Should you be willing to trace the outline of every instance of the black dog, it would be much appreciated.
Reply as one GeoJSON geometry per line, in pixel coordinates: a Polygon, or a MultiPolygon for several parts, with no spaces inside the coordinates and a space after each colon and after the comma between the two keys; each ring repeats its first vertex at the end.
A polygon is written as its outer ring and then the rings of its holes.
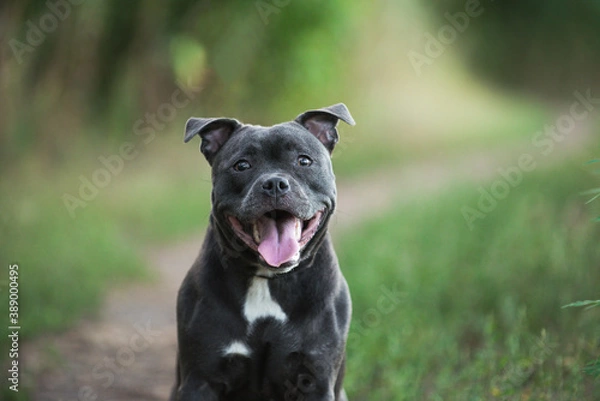
{"type": "Polygon", "coordinates": [[[345,346],[350,322],[351,304],[347,284],[341,273],[327,230],[327,224],[335,208],[336,190],[330,157],[338,138],[336,126],[339,119],[354,126],[354,121],[344,104],[304,112],[293,121],[269,127],[246,125],[229,118],[190,118],[186,124],[185,143],[198,134],[202,140],[200,149],[212,167],[212,210],[209,226],[201,252],[179,290],[177,310],[178,330],[178,355],[177,378],[170,400],[234,401],[347,400],[342,387],[345,362],[345,346]]]}

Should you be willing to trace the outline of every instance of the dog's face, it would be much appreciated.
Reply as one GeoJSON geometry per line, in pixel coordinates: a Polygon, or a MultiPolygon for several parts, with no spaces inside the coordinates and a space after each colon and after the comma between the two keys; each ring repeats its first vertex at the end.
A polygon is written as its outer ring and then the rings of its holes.
{"type": "Polygon", "coordinates": [[[324,235],[329,218],[335,207],[336,190],[330,155],[338,139],[336,125],[339,119],[354,125],[351,115],[342,103],[328,108],[308,111],[297,117],[294,121],[267,127],[244,125],[233,119],[189,119],[186,128],[186,142],[198,133],[202,139],[201,150],[212,167],[213,190],[212,195],[214,223],[228,249],[236,251],[254,265],[258,265],[273,273],[281,273],[289,271],[310,256],[324,235]]]}
{"type": "Polygon", "coordinates": [[[288,123],[268,128],[243,127],[229,140],[213,163],[213,212],[219,222],[225,221],[236,235],[246,246],[260,255],[260,260],[272,268],[290,268],[298,263],[303,249],[323,227],[335,204],[335,183],[328,152],[317,139],[297,123],[288,123]]]}

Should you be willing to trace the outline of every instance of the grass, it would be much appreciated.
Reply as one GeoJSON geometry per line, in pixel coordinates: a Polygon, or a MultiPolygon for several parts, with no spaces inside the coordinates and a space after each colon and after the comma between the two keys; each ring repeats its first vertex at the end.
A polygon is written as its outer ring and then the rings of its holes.
{"type": "MultiPolygon", "coordinates": [[[[0,253],[5,264],[18,264],[19,302],[19,341],[21,352],[28,339],[63,330],[79,321],[83,316],[92,317],[98,310],[106,293],[111,287],[135,280],[148,280],[151,276],[137,250],[138,243],[132,238],[125,235],[120,226],[101,211],[91,208],[74,219],[70,218],[56,193],[49,188],[47,181],[33,180],[21,185],[3,183],[0,189],[5,196],[0,201],[0,238],[0,253]]],[[[14,393],[5,386],[0,393],[0,398],[25,400],[30,398],[27,386],[32,384],[25,379],[21,381],[20,393],[14,393]]],[[[0,279],[0,294],[7,301],[8,266],[3,271],[5,276],[0,279]]],[[[0,339],[0,349],[8,350],[8,337],[3,335],[0,339]]],[[[8,301],[0,304],[1,316],[8,316],[8,301]]],[[[0,365],[7,366],[2,362],[9,357],[7,353],[0,357],[0,365]]],[[[21,365],[21,373],[28,368],[21,365]]]]}
{"type": "MultiPolygon", "coordinates": [[[[110,185],[99,190],[98,195],[83,208],[75,209],[75,217],[71,218],[61,199],[64,192],[77,196],[81,174],[89,179],[99,166],[96,157],[112,153],[110,148],[80,149],[83,157],[60,166],[49,166],[43,162],[33,162],[21,165],[19,171],[12,172],[12,180],[1,182],[0,215],[0,254],[5,257],[4,263],[19,263],[19,318],[21,342],[70,327],[83,317],[95,316],[108,290],[128,282],[154,279],[139,251],[150,243],[177,237],[200,229],[207,222],[210,198],[210,175],[207,168],[200,167],[195,171],[190,171],[190,166],[198,167],[200,160],[197,148],[188,148],[189,159],[172,157],[176,161],[156,163],[154,148],[140,154],[139,158],[126,165],[121,173],[112,177],[110,185]],[[205,211],[206,219],[200,221],[189,217],[198,214],[197,209],[205,211]]],[[[5,277],[0,278],[0,293],[7,295],[8,265],[5,277]]],[[[8,302],[0,304],[0,314],[8,316],[8,302]]],[[[7,349],[8,337],[0,337],[0,348],[7,349]]],[[[22,386],[19,399],[28,399],[27,389],[22,386]]],[[[16,395],[6,390],[5,397],[16,395]]],[[[156,147],[160,148],[162,143],[157,142],[156,147]]]]}
{"type": "MultiPolygon", "coordinates": [[[[72,219],[63,203],[62,197],[66,192],[77,197],[80,184],[79,175],[89,178],[99,166],[97,162],[76,162],[47,170],[45,165],[30,165],[22,171],[14,173],[13,180],[3,182],[0,189],[4,196],[0,200],[0,229],[2,233],[0,253],[7,258],[6,263],[19,263],[22,337],[26,338],[50,331],[62,330],[83,316],[92,315],[98,308],[108,288],[128,281],[152,278],[139,251],[150,242],[161,241],[199,230],[207,222],[210,199],[209,173],[206,168],[183,175],[179,173],[179,164],[168,169],[154,163],[152,152],[147,152],[130,165],[126,164],[122,173],[112,177],[110,185],[98,190],[98,195],[82,208],[76,208],[72,219]],[[189,217],[198,214],[196,209],[205,210],[206,219],[199,221],[189,217]]],[[[6,290],[8,276],[0,279],[2,294],[6,290]]],[[[88,149],[88,154],[108,154],[106,149],[92,151],[88,149]]],[[[6,339],[0,339],[0,345],[6,344],[6,339]]]]}
{"type": "MultiPolygon", "coordinates": [[[[0,251],[8,263],[19,264],[20,302],[20,315],[21,335],[26,338],[44,332],[63,329],[82,316],[95,311],[108,287],[124,280],[148,277],[145,267],[134,250],[135,242],[125,236],[115,224],[100,213],[91,212],[83,214],[76,219],[70,219],[62,205],[51,194],[38,192],[33,196],[21,196],[18,203],[3,202],[2,209],[10,218],[1,224],[2,236],[0,251]]],[[[2,293],[7,288],[3,284],[2,293]]]]}
{"type": "Polygon", "coordinates": [[[380,219],[366,223],[340,239],[337,249],[341,264],[350,285],[354,304],[353,321],[348,346],[347,391],[354,400],[598,400],[600,384],[581,373],[585,364],[600,355],[598,336],[599,309],[582,312],[560,309],[564,305],[579,299],[598,299],[600,225],[591,222],[596,213],[584,206],[585,199],[577,195],[590,184],[590,177],[569,165],[559,170],[533,173],[470,231],[460,212],[463,205],[474,205],[478,197],[476,189],[469,186],[456,189],[440,197],[418,200],[380,219]]]}

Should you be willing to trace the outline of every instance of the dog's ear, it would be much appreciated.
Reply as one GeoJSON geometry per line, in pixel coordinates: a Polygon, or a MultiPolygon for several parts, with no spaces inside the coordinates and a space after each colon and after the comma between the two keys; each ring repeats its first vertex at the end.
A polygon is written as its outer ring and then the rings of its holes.
{"type": "Polygon", "coordinates": [[[237,120],[228,118],[195,118],[191,117],[186,123],[184,141],[186,143],[190,141],[195,135],[200,135],[201,139],[200,149],[211,166],[216,154],[230,137],[236,129],[243,125],[237,120]]]}
{"type": "Polygon", "coordinates": [[[355,125],[355,122],[346,106],[342,102],[328,107],[313,110],[309,110],[301,114],[294,120],[303,126],[322,142],[331,154],[339,138],[336,127],[339,119],[350,125],[355,125]]]}

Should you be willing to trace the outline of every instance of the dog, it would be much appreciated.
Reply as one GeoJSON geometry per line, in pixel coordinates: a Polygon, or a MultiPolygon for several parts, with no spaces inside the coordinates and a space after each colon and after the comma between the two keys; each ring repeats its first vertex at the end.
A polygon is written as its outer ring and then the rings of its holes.
{"type": "Polygon", "coordinates": [[[350,125],[356,124],[346,106],[341,103],[324,108],[306,111],[291,121],[267,127],[244,124],[233,118],[191,118],[186,122],[184,143],[199,135],[201,139],[200,150],[212,168],[212,208],[209,225],[200,253],[182,283],[177,300],[177,324],[178,346],[176,381],[171,394],[171,401],[285,401],[292,400],[347,401],[342,385],[345,369],[345,349],[351,314],[351,303],[348,286],[341,272],[327,229],[328,223],[336,205],[336,185],[330,157],[338,140],[337,122],[341,120],[350,125]]]}

